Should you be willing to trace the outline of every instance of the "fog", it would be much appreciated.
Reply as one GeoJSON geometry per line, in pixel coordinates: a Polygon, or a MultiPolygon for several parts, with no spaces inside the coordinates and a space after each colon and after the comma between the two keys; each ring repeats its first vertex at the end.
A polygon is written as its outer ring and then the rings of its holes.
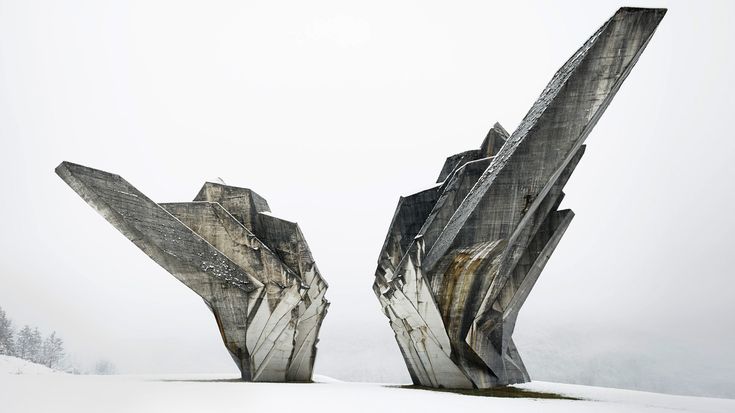
{"type": "Polygon", "coordinates": [[[0,305],[18,323],[60,333],[74,362],[85,367],[107,357],[124,373],[233,372],[235,367],[221,342],[213,317],[199,297],[163,270],[80,199],[53,171],[63,159],[120,174],[156,202],[190,201],[204,182],[222,178],[227,184],[251,188],[267,198],[274,215],[299,222],[329,288],[327,297],[332,303],[320,336],[316,373],[347,380],[405,382],[410,380],[388,322],[370,288],[379,252],[399,197],[432,186],[446,156],[478,146],[495,120],[511,132],[564,61],[622,4],[670,8],[642,57],[587,141],[587,150],[565,190],[564,206],[577,214],[521,312],[514,337],[533,379],[684,393],[735,397],[735,288],[731,252],[735,239],[735,145],[731,125],[735,64],[733,2],[476,2],[311,2],[63,1],[0,1],[0,183],[2,187],[0,246],[0,305]]]}

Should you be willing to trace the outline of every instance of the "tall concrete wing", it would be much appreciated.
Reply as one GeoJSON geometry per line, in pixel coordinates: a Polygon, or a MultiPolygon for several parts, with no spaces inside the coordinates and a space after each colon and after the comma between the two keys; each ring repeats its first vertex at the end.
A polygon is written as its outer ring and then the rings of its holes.
{"type": "Polygon", "coordinates": [[[328,285],[321,276],[298,224],[270,216],[267,202],[255,192],[248,189],[210,183],[204,185],[193,202],[156,204],[120,176],[63,161],[56,169],[57,174],[114,226],[161,266],[203,298],[213,313],[225,345],[241,372],[242,379],[247,381],[304,382],[311,381],[319,330],[329,304],[324,297],[328,285]]]}
{"type": "Polygon", "coordinates": [[[641,55],[666,11],[662,9],[621,8],[558,71],[512,135],[498,124],[494,125],[478,149],[466,151],[447,158],[435,187],[401,199],[381,252],[373,288],[390,322],[414,383],[425,386],[455,388],[486,388],[528,381],[529,376],[511,337],[519,310],[573,217],[572,210],[559,210],[564,186],[584,152],[584,141],[641,55]]]}

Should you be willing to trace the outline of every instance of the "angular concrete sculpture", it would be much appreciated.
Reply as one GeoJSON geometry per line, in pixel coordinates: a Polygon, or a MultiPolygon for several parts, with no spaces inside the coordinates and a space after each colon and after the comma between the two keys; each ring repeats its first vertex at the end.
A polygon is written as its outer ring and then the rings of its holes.
{"type": "Polygon", "coordinates": [[[665,9],[622,8],[595,33],[558,71],[514,133],[510,136],[498,123],[491,129],[479,150],[471,150],[449,157],[444,164],[436,186],[400,200],[380,255],[373,288],[392,327],[413,381],[417,385],[452,388],[485,388],[529,381],[529,376],[511,338],[518,312],[573,216],[571,210],[557,210],[564,195],[562,189],[584,152],[583,143],[640,56],[665,13],[665,9]]]}
{"type": "Polygon", "coordinates": [[[161,266],[203,298],[214,315],[225,345],[241,372],[242,379],[247,381],[304,382],[311,380],[318,333],[329,303],[324,298],[327,287],[318,270],[298,224],[271,216],[267,201],[251,190],[206,182],[193,202],[156,204],[120,176],[63,161],[56,169],[57,174],[114,226],[161,266]]]}

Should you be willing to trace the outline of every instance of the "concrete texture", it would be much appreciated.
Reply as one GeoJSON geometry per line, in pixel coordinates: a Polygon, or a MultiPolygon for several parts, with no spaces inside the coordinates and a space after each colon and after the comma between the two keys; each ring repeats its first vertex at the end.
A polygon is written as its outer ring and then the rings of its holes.
{"type": "Polygon", "coordinates": [[[665,9],[620,8],[556,73],[514,133],[510,136],[498,123],[492,128],[478,150],[471,150],[448,157],[438,177],[439,185],[400,200],[380,256],[373,288],[392,327],[414,383],[426,386],[456,388],[485,388],[529,381],[529,376],[511,337],[519,310],[574,215],[570,210],[558,210],[564,185],[584,152],[584,141],[637,61],[665,13],[665,9]]]}
{"type": "Polygon", "coordinates": [[[56,169],[57,174],[114,226],[167,271],[202,297],[214,315],[226,347],[240,370],[242,379],[247,381],[296,382],[311,381],[319,329],[328,306],[324,297],[327,287],[318,270],[298,224],[271,216],[266,200],[251,190],[206,182],[193,202],[156,204],[120,176],[63,161],[56,169]]]}

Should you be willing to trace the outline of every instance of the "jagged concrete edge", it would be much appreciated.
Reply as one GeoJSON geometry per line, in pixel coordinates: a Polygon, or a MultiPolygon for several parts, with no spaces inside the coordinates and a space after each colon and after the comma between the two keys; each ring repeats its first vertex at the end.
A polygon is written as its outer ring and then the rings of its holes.
{"type": "Polygon", "coordinates": [[[376,281],[376,294],[383,305],[384,313],[391,321],[391,326],[396,334],[396,339],[403,354],[413,355],[405,360],[412,378],[420,380],[417,384],[429,382],[434,386],[457,388],[472,388],[472,383],[460,368],[454,362],[451,358],[451,346],[436,306],[425,279],[420,274],[420,262],[415,263],[409,257],[405,262],[414,269],[386,284],[391,287],[388,294],[382,294],[376,281]],[[404,292],[404,288],[395,285],[402,282],[415,284],[416,288],[421,288],[421,296],[425,298],[423,313],[418,304],[411,301],[404,292]],[[427,318],[438,324],[433,329],[427,318]],[[436,349],[433,353],[427,348],[427,344],[436,349]],[[400,338],[404,338],[408,341],[404,344],[400,338]],[[423,381],[420,376],[425,376],[423,381]],[[405,317],[400,316],[405,313],[405,317]]]}
{"type": "MultiPolygon", "coordinates": [[[[472,384],[450,357],[451,346],[427,283],[421,274],[415,271],[407,271],[401,274],[394,274],[395,264],[389,259],[392,255],[388,249],[397,250],[399,257],[402,253],[402,237],[412,238],[413,234],[420,226],[411,230],[413,222],[420,223],[431,209],[430,204],[434,203],[438,190],[437,186],[400,199],[395,212],[378,261],[373,289],[380,302],[394,332],[396,341],[403,356],[412,381],[417,384],[424,383],[441,386],[471,388],[472,384]],[[412,284],[421,289],[425,311],[434,312],[434,316],[422,313],[418,299],[415,303],[404,294],[404,287],[408,284],[412,284]],[[439,325],[432,328],[426,318],[428,316],[439,325]],[[387,274],[391,276],[391,280],[386,279],[387,274]]],[[[415,265],[408,257],[407,264],[411,264],[414,270],[420,270],[420,265],[415,265]]]]}
{"type": "Polygon", "coordinates": [[[289,232],[296,245],[297,251],[291,251],[297,258],[298,273],[300,274],[302,282],[308,285],[307,294],[310,299],[311,304],[304,309],[299,316],[296,327],[298,333],[294,335],[294,351],[291,356],[291,361],[287,373],[287,378],[291,381],[310,381],[317,352],[318,335],[329,304],[325,297],[328,284],[319,271],[304,235],[297,223],[272,216],[273,215],[258,213],[259,221],[258,228],[260,236],[268,240],[271,245],[277,245],[277,240],[271,239],[268,232],[260,231],[260,225],[264,231],[267,224],[262,220],[277,222],[285,230],[289,232]],[[307,331],[303,331],[299,327],[306,324],[306,320],[316,316],[315,324],[309,327],[307,331]],[[304,317],[310,309],[314,309],[315,315],[304,317]],[[296,364],[292,364],[300,358],[303,362],[296,364]],[[302,375],[301,371],[307,371],[307,376],[302,375]],[[313,341],[309,342],[308,338],[313,335],[313,341]],[[316,295],[311,295],[311,291],[317,291],[316,295]]]}

